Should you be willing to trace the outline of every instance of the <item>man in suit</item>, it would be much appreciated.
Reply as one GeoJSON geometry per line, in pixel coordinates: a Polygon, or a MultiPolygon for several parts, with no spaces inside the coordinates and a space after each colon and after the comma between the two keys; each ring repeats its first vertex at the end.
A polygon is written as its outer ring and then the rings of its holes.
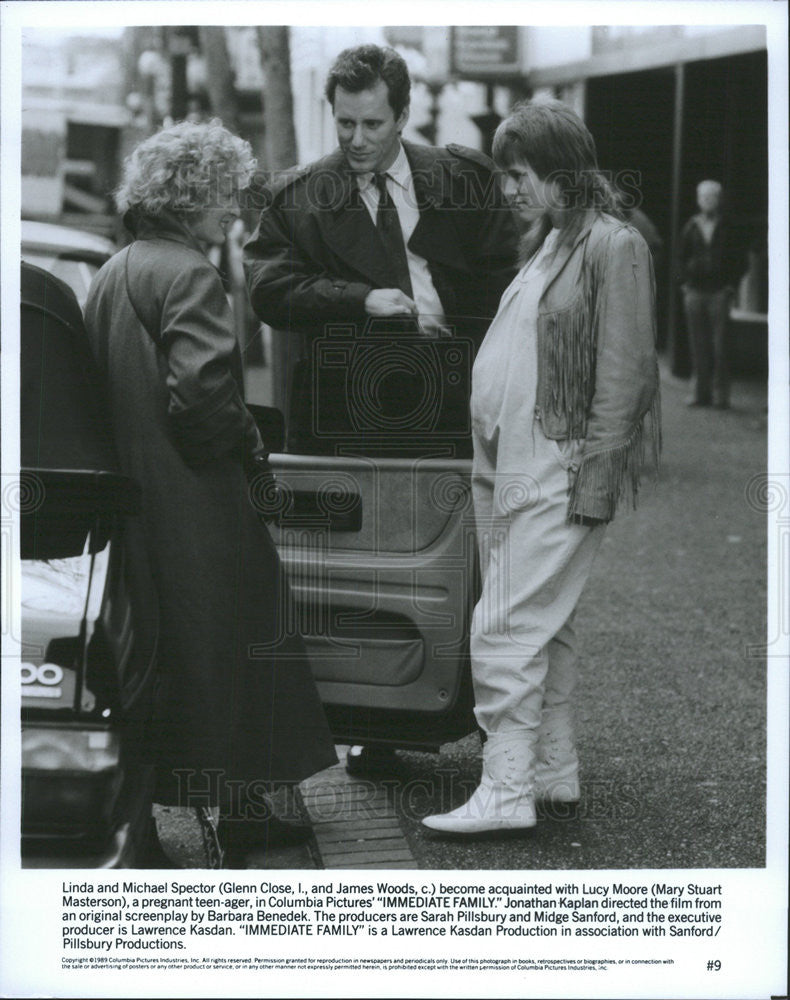
{"type": "MultiPolygon", "coordinates": [[[[331,383],[338,392],[322,392],[321,342],[332,328],[340,326],[351,343],[385,326],[417,355],[422,338],[440,345],[453,338],[464,346],[470,367],[461,383],[468,388],[471,362],[515,270],[517,236],[513,215],[503,196],[491,161],[478,151],[452,144],[444,148],[416,145],[400,139],[409,115],[410,80],[406,63],[394,50],[366,44],[342,51],[329,72],[325,92],[333,111],[339,148],[318,161],[280,176],[267,190],[259,225],[245,248],[245,265],[253,309],[262,321],[296,336],[299,359],[287,417],[289,450],[334,455],[337,442],[330,429],[343,426],[342,412],[366,387],[350,385],[350,369],[331,383]]],[[[411,430],[402,419],[403,412],[423,413],[415,381],[398,362],[375,385],[375,405],[391,406],[404,445],[411,430]]],[[[471,454],[467,399],[462,390],[431,426],[459,431],[452,444],[456,454],[471,454]]],[[[358,772],[375,757],[352,748],[348,769],[358,772]]],[[[352,357],[349,348],[332,357],[352,357]]]]}
{"type": "Polygon", "coordinates": [[[334,442],[321,433],[323,414],[315,412],[313,346],[330,325],[343,324],[352,338],[361,336],[372,320],[378,330],[383,322],[429,338],[452,335],[476,350],[515,270],[516,234],[512,214],[501,193],[491,161],[477,151],[454,145],[439,149],[401,141],[401,134],[409,115],[410,78],[404,60],[393,50],[368,44],[341,52],[329,73],[325,93],[332,106],[339,146],[333,153],[305,167],[287,172],[268,187],[258,228],[245,248],[245,264],[254,312],[265,322],[296,335],[302,360],[287,421],[290,450],[334,454],[334,442]]]}

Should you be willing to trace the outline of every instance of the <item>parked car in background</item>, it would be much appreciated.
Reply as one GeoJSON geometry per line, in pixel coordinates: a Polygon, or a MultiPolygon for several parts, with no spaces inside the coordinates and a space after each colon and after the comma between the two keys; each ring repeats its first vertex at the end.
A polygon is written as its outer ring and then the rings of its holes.
{"type": "Polygon", "coordinates": [[[66,282],[74,292],[80,307],[84,306],[90,284],[93,276],[103,264],[117,249],[112,241],[93,233],[60,225],[28,220],[21,220],[21,255],[23,260],[40,267],[66,282]]]}
{"type": "Polygon", "coordinates": [[[122,535],[125,519],[136,511],[139,487],[118,471],[99,382],[74,294],[66,284],[43,269],[21,263],[21,502],[21,648],[22,862],[24,867],[133,867],[143,847],[150,814],[152,773],[137,760],[134,750],[153,689],[157,625],[155,605],[143,588],[133,589],[125,573],[122,535]]]}

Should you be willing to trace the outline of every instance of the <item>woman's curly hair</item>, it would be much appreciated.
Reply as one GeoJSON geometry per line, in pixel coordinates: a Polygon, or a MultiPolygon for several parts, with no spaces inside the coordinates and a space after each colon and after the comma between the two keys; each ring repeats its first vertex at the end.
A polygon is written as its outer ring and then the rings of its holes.
{"type": "Polygon", "coordinates": [[[217,203],[221,183],[232,179],[240,191],[248,186],[257,165],[249,143],[234,135],[224,127],[218,118],[206,123],[182,122],[161,130],[142,142],[125,161],[122,182],[115,193],[116,204],[121,215],[132,209],[155,218],[168,210],[182,216],[198,213],[217,203]]]}

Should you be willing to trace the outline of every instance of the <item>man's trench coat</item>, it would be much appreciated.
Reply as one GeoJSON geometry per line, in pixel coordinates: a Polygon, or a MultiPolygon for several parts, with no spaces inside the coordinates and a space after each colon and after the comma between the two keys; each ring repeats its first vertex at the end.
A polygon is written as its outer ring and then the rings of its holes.
{"type": "MultiPolygon", "coordinates": [[[[257,229],[245,247],[245,266],[253,309],[264,322],[291,335],[290,353],[301,358],[294,380],[288,439],[292,449],[327,451],[326,444],[314,439],[316,383],[315,379],[316,343],[334,325],[346,329],[349,342],[371,330],[363,302],[371,289],[394,287],[393,274],[374,224],[359,195],[358,185],[340,149],[313,164],[280,175],[262,194],[263,208],[257,229]]],[[[412,174],[420,217],[407,246],[426,260],[450,330],[467,344],[469,365],[515,272],[517,235],[513,215],[502,194],[492,162],[480,152],[456,145],[440,148],[403,143],[412,174]]]]}

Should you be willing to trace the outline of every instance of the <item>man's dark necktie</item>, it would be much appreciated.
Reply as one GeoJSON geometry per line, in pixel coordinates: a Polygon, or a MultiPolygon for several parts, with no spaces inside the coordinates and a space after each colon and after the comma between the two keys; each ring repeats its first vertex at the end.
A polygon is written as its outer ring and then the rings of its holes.
{"type": "Polygon", "coordinates": [[[379,202],[376,220],[376,227],[386,251],[391,271],[395,280],[395,285],[411,298],[413,294],[404,241],[397,210],[386,185],[386,173],[375,174],[375,183],[379,193],[379,202]]]}

